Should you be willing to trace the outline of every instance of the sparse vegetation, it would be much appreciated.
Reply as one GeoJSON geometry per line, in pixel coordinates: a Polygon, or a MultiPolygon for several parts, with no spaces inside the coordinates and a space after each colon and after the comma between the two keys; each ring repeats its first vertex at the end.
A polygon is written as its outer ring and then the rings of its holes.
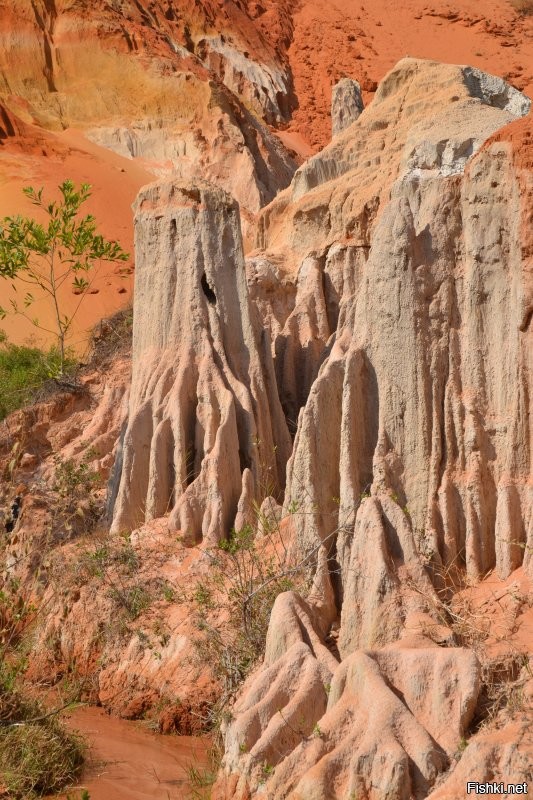
{"type": "Polygon", "coordinates": [[[0,729],[0,778],[12,800],[25,799],[58,791],[74,781],[83,762],[83,747],[80,739],[65,731],[57,719],[52,718],[43,722],[35,723],[19,720],[12,722],[0,729]]]}
{"type": "Polygon", "coordinates": [[[50,511],[49,534],[50,543],[56,542],[58,537],[62,538],[91,533],[94,529],[102,512],[102,501],[99,494],[101,483],[100,476],[91,467],[89,463],[92,453],[87,453],[83,460],[64,459],[59,456],[55,458],[55,473],[48,502],[50,511]]]}
{"type": "Polygon", "coordinates": [[[145,587],[138,585],[124,587],[114,586],[110,591],[110,597],[125,610],[130,620],[134,621],[140,616],[142,612],[148,609],[152,601],[152,598],[149,592],[145,587]]]}
{"type": "Polygon", "coordinates": [[[47,711],[35,700],[29,699],[26,693],[22,694],[19,684],[26,667],[26,658],[21,644],[23,632],[35,615],[35,608],[24,601],[15,584],[12,597],[4,592],[0,593],[0,795],[2,787],[13,800],[25,800],[62,789],[76,778],[83,762],[84,747],[81,739],[67,732],[61,724],[55,711],[47,711]]]}
{"type": "Polygon", "coordinates": [[[211,789],[216,779],[218,768],[218,760],[211,752],[208,766],[199,766],[195,764],[190,764],[186,769],[188,781],[190,788],[190,800],[210,800],[211,796],[211,789]]]}
{"type": "MultiPolygon", "coordinates": [[[[46,352],[38,348],[24,345],[16,345],[9,342],[4,332],[0,332],[0,420],[4,419],[7,415],[30,402],[35,395],[51,377],[57,373],[60,367],[60,356],[56,348],[52,348],[46,352]]],[[[67,373],[74,363],[66,352],[63,370],[67,373]]]]}
{"type": "Polygon", "coordinates": [[[111,360],[120,354],[128,352],[131,346],[133,327],[133,311],[131,306],[117,312],[112,316],[101,321],[93,330],[91,340],[91,362],[90,366],[98,368],[106,365],[111,360]]]}
{"type": "Polygon", "coordinates": [[[43,521],[29,551],[19,563],[24,577],[17,576],[3,564],[0,586],[0,785],[13,800],[25,800],[61,790],[76,778],[83,760],[83,745],[81,739],[66,732],[59,718],[59,711],[78,699],[84,684],[73,682],[73,675],[67,675],[65,689],[65,696],[49,711],[36,699],[31,699],[24,684],[34,628],[43,608],[39,606],[40,588],[40,565],[47,559],[54,544],[81,532],[91,531],[100,512],[98,499],[99,477],[85,461],[56,458],[53,481],[40,489],[43,512],[43,521]]]}
{"type": "MultiPolygon", "coordinates": [[[[474,591],[477,582],[468,578],[464,569],[464,554],[460,551],[454,561],[445,568],[431,564],[438,601],[424,595],[439,622],[450,630],[451,634],[448,645],[468,648],[476,654],[481,667],[481,689],[474,717],[469,730],[458,745],[456,760],[460,758],[468,743],[468,736],[482,728],[497,724],[497,719],[508,717],[525,708],[523,688],[532,675],[528,656],[514,646],[512,640],[519,614],[525,606],[531,607],[533,600],[521,594],[517,587],[512,584],[496,594],[490,595],[482,601],[476,598],[474,591]],[[491,656],[487,645],[495,641],[504,646],[500,657],[491,656]],[[490,602],[498,607],[498,623],[488,612],[490,602]]],[[[428,565],[433,560],[431,555],[425,557],[428,565]]],[[[432,631],[430,626],[426,633],[431,637],[432,631]]]]}
{"type": "Polygon", "coordinates": [[[294,588],[303,582],[303,568],[292,563],[278,526],[258,540],[252,526],[247,525],[240,531],[232,531],[228,539],[222,540],[218,546],[205,551],[211,563],[209,571],[196,587],[188,601],[192,603],[199,635],[195,642],[200,662],[210,664],[222,687],[222,695],[210,723],[216,727],[226,706],[251,670],[263,656],[270,614],[275,600],[280,593],[294,588]],[[212,622],[215,615],[218,622],[212,622]]]}
{"type": "Polygon", "coordinates": [[[273,774],[274,770],[274,766],[265,761],[261,766],[261,781],[264,782],[273,774]]]}
{"type": "Polygon", "coordinates": [[[511,6],[520,14],[525,15],[523,16],[533,15],[533,0],[510,0],[511,6]]]}
{"type": "MultiPolygon", "coordinates": [[[[59,359],[56,378],[64,376],[67,359],[67,341],[71,334],[72,325],[84,298],[98,275],[98,265],[104,262],[125,262],[129,257],[116,242],[107,240],[98,233],[95,218],[91,215],[80,216],[80,209],[90,196],[90,184],[83,184],[77,189],[72,181],[66,180],[58,187],[61,197],[60,201],[48,201],[43,198],[43,189],[36,190],[28,186],[22,191],[47,221],[45,225],[36,219],[19,216],[5,217],[0,223],[0,276],[11,281],[16,280],[28,287],[22,301],[10,299],[11,313],[26,319],[39,331],[55,337],[59,359]],[[29,312],[36,299],[33,292],[37,292],[49,302],[53,322],[44,324],[36,317],[30,316],[29,312]],[[62,306],[60,290],[68,281],[80,299],[72,312],[68,315],[62,306]]],[[[8,311],[0,306],[0,319],[7,315],[8,311]]],[[[16,293],[18,287],[12,283],[16,293]]]]}
{"type": "MultiPolygon", "coordinates": [[[[32,403],[42,401],[63,389],[81,391],[83,387],[79,380],[79,374],[83,366],[78,364],[72,352],[67,348],[62,369],[60,354],[55,345],[46,351],[34,345],[16,345],[9,341],[5,333],[0,330],[0,421],[11,413],[32,403]],[[58,382],[57,377],[62,370],[63,378],[58,382]]],[[[91,355],[87,367],[91,369],[105,369],[111,359],[130,350],[132,334],[132,310],[130,308],[119,312],[99,324],[93,333],[91,344],[91,355]]]]}

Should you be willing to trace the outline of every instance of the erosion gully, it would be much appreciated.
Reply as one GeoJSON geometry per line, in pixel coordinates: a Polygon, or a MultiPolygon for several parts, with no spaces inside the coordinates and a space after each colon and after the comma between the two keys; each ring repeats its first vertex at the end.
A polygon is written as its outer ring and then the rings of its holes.
{"type": "Polygon", "coordinates": [[[102,709],[93,707],[79,707],[65,715],[63,719],[68,728],[81,734],[86,741],[88,747],[85,766],[77,787],[47,800],[62,800],[67,797],[80,798],[82,789],[87,789],[92,800],[183,800],[190,795],[189,770],[191,766],[200,771],[207,766],[209,742],[207,738],[180,736],[163,736],[151,731],[141,723],[123,720],[109,716],[102,709]]]}

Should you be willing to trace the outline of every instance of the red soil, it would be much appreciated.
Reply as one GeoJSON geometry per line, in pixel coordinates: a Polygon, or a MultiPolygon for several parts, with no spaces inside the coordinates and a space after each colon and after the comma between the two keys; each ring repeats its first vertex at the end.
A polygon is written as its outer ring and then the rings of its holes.
{"type": "Polygon", "coordinates": [[[519,17],[507,0],[454,0],[439,2],[432,0],[404,0],[400,4],[388,0],[302,0],[294,17],[294,36],[289,53],[299,105],[289,129],[298,132],[317,150],[330,140],[330,117],[331,88],[341,77],[348,76],[360,80],[367,103],[371,98],[376,85],[396,62],[406,55],[475,66],[504,78],[533,97],[533,17],[519,17]]]}
{"type": "MultiPolygon", "coordinates": [[[[187,771],[192,766],[200,771],[207,766],[207,756],[208,740],[186,736],[174,737],[165,737],[155,734],[138,724],[110,717],[101,709],[85,707],[69,713],[66,721],[68,728],[80,732],[88,743],[89,749],[87,762],[82,777],[81,786],[89,791],[92,800],[143,800],[165,798],[169,800],[180,800],[188,796],[190,787],[187,771]]],[[[77,796],[76,792],[71,792],[61,798],[77,796]]]]}

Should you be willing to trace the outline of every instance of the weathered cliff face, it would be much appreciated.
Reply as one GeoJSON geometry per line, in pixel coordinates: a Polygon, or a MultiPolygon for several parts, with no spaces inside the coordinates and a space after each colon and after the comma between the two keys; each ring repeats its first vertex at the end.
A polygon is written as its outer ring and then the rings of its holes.
{"type": "MultiPolygon", "coordinates": [[[[309,601],[304,625],[299,598],[281,597],[271,619],[269,638],[280,644],[245,688],[226,731],[226,756],[217,796],[291,798],[423,798],[448,768],[477,703],[480,667],[472,652],[454,646],[453,630],[439,630],[441,601],[434,590],[447,586],[451,570],[474,582],[492,569],[503,580],[522,565],[531,572],[533,493],[531,477],[531,251],[522,227],[531,214],[531,167],[503,134],[492,135],[529,111],[530,101],[499,80],[472,70],[407,59],[383,80],[373,104],[331,145],[300,168],[289,189],[262,212],[259,243],[266,250],[254,254],[254,263],[269,262],[294,277],[297,289],[291,341],[300,343],[290,365],[299,389],[315,368],[299,403],[283,378],[287,355],[281,331],[271,322],[280,392],[285,408],[301,409],[287,476],[284,511],[293,515],[298,554],[317,553],[315,583],[323,589],[309,601]],[[317,646],[334,626],[340,662],[334,666],[317,646]],[[322,319],[322,327],[310,333],[308,319],[322,319]],[[264,762],[275,768],[265,777],[264,762]]],[[[500,774],[506,758],[499,754],[500,774]]]]}
{"type": "MultiPolygon", "coordinates": [[[[404,510],[419,546],[438,561],[463,560],[469,573],[478,576],[494,566],[505,576],[521,562],[530,517],[529,396],[523,389],[530,381],[527,312],[530,303],[527,260],[523,257],[520,232],[521,198],[511,153],[496,144],[482,150],[464,169],[467,151],[478,148],[489,134],[509,120],[508,111],[495,108],[488,97],[466,100],[463,126],[459,126],[460,100],[447,111],[452,130],[448,137],[443,119],[439,120],[440,142],[432,144],[427,128],[416,143],[416,122],[407,134],[404,146],[398,136],[398,169],[388,197],[381,195],[381,211],[368,237],[368,256],[354,294],[341,300],[339,324],[330,354],[319,375],[302,417],[289,470],[288,496],[294,499],[303,488],[325,515],[331,513],[331,497],[339,497],[339,520],[345,520],[364,492],[390,491],[404,510]],[[316,427],[324,428],[319,409],[327,396],[328,426],[337,412],[337,433],[329,438],[331,486],[326,489],[313,475],[310,457],[316,427]]],[[[403,98],[418,83],[411,70],[424,73],[424,66],[407,63],[386,79],[377,99],[395,85],[403,98]],[[402,88],[402,72],[408,87],[402,88]]],[[[355,169],[301,200],[316,208],[315,194],[330,193],[330,211],[335,215],[339,193],[348,191],[355,169]]],[[[317,519],[307,518],[301,536],[329,536],[330,530],[317,519]]],[[[362,214],[353,188],[348,206],[356,220],[362,214]]],[[[402,117],[407,121],[412,113],[405,98],[402,117]]],[[[348,543],[341,541],[338,550],[342,564],[348,543]]],[[[359,140],[357,125],[351,129],[353,139],[359,140]]],[[[377,207],[379,194],[369,204],[377,207]]],[[[339,236],[334,227],[329,236],[339,236]]]]}
{"type": "Polygon", "coordinates": [[[170,513],[171,524],[191,542],[205,540],[214,543],[234,526],[238,510],[242,515],[267,484],[275,495],[282,489],[290,442],[277,392],[269,344],[248,295],[237,204],[226,193],[204,184],[192,187],[166,182],[144,189],[136,202],[136,276],[134,310],[133,374],[128,426],[124,435],[121,479],[114,515],[113,529],[134,529],[141,521],[170,513]]]}
{"type": "Polygon", "coordinates": [[[236,3],[226,3],[222,11],[217,4],[118,2],[114,3],[44,2],[6,2],[2,3],[2,45],[0,57],[0,96],[7,106],[25,120],[50,128],[81,127],[93,141],[130,158],[141,158],[143,165],[157,175],[172,174],[188,179],[207,178],[232,191],[245,209],[255,212],[289,182],[295,166],[285,149],[262,122],[279,123],[287,117],[294,102],[290,73],[273,29],[266,35],[236,3]]]}
{"type": "Polygon", "coordinates": [[[479,666],[474,653],[462,648],[439,648],[434,642],[415,631],[386,650],[358,650],[339,664],[323,644],[313,622],[313,611],[301,600],[289,594],[280,596],[272,613],[264,668],[234,707],[235,721],[230,724],[226,744],[225,768],[237,768],[232,776],[220,780],[214,797],[250,797],[243,774],[250,776],[253,788],[264,779],[263,764],[274,768],[267,784],[268,797],[321,800],[326,797],[425,798],[438,775],[447,767],[473,715],[479,691],[479,666]]]}
{"type": "MultiPolygon", "coordinates": [[[[120,92],[116,74],[102,74],[96,84],[98,68],[106,65],[112,68],[128,62],[137,75],[151,72],[154,79],[163,72],[172,73],[173,56],[177,65],[189,58],[189,69],[199,74],[205,67],[269,122],[286,119],[292,103],[289,72],[282,52],[292,29],[283,2],[256,24],[253,9],[231,0],[222,6],[210,0],[157,2],[126,0],[87,3],[82,0],[62,0],[13,3],[9,0],[2,0],[2,26],[3,48],[0,73],[2,93],[26,99],[32,106],[27,110],[40,115],[52,126],[71,120],[83,122],[108,116],[117,102],[122,110],[132,109],[134,83],[126,75],[120,92]],[[83,96],[74,90],[85,74],[89,79],[83,96]]],[[[145,97],[156,108],[167,100],[145,97]]]]}
{"type": "Polygon", "coordinates": [[[360,86],[358,82],[352,79],[344,78],[335,85],[332,90],[332,104],[331,108],[332,128],[332,137],[336,136],[358,119],[364,108],[364,104],[360,86]]]}

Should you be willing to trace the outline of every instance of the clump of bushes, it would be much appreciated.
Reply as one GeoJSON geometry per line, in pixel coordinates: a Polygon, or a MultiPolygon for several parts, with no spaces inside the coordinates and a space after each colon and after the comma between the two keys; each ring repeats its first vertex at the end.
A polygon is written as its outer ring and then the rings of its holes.
{"type": "Polygon", "coordinates": [[[56,348],[45,351],[36,347],[18,345],[8,342],[5,332],[0,331],[0,420],[4,419],[8,414],[29,403],[34,396],[52,376],[56,374],[59,367],[60,359],[59,353],[56,348]]]}
{"type": "Polygon", "coordinates": [[[47,714],[37,702],[22,698],[13,684],[15,673],[4,663],[0,668],[0,795],[17,800],[23,800],[57,792],[73,782],[78,777],[83,761],[84,748],[80,738],[66,731],[55,714],[47,714]]]}

